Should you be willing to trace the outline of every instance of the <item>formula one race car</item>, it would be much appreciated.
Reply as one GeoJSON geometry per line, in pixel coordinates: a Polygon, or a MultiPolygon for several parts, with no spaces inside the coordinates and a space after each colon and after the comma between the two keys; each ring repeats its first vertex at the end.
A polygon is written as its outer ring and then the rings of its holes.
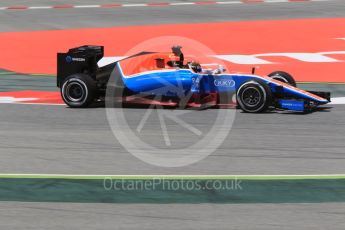
{"type": "Polygon", "coordinates": [[[102,67],[98,67],[98,63],[104,56],[104,46],[81,46],[70,50],[66,53],[59,53],[57,57],[57,85],[60,89],[62,98],[67,105],[74,108],[88,107],[95,102],[105,100],[107,88],[111,85],[118,94],[114,93],[114,100],[122,100],[122,103],[146,104],[159,103],[163,105],[173,105],[178,106],[182,104],[186,107],[209,105],[218,106],[228,104],[234,104],[245,112],[257,113],[272,109],[305,112],[311,111],[318,106],[330,103],[330,92],[309,92],[296,88],[296,83],[292,76],[285,72],[277,71],[265,76],[255,75],[255,69],[249,74],[227,74],[224,67],[220,65],[213,69],[205,68],[193,58],[184,57],[180,46],[173,47],[171,52],[143,52],[111,63],[102,67]],[[112,80],[115,84],[107,84],[112,80]]]}

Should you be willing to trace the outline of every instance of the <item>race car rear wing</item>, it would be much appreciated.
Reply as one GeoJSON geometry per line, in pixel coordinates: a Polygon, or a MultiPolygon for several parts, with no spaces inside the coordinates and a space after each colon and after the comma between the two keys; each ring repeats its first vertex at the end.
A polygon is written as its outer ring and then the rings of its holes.
{"type": "Polygon", "coordinates": [[[93,78],[96,78],[96,72],[98,68],[97,62],[104,56],[104,46],[94,46],[86,45],[70,49],[67,53],[57,53],[57,86],[60,87],[64,79],[69,76],[73,74],[80,73],[86,73],[93,78]]]}

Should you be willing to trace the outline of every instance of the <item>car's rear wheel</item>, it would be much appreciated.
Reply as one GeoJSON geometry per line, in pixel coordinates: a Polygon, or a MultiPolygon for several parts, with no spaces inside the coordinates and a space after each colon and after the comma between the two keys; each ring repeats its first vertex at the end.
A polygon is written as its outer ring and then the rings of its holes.
{"type": "Polygon", "coordinates": [[[268,109],[268,108],[272,103],[272,92],[269,86],[264,82],[256,80],[252,80],[247,82],[246,82],[241,85],[237,92],[237,102],[240,108],[245,112],[252,113],[256,113],[263,112],[268,109]]]}
{"type": "Polygon", "coordinates": [[[87,107],[95,101],[96,95],[96,83],[89,75],[83,74],[76,74],[70,76],[66,78],[62,84],[61,91],[61,95],[64,101],[69,107],[76,108],[83,108],[87,107]]]}
{"type": "Polygon", "coordinates": [[[294,80],[293,76],[286,72],[282,71],[277,71],[270,73],[268,76],[272,78],[273,79],[283,82],[295,87],[297,86],[295,79],[294,80]]]}

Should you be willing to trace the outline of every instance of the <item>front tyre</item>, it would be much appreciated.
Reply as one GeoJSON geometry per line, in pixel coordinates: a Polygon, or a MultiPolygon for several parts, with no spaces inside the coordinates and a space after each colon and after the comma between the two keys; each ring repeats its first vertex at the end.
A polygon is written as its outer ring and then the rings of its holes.
{"type": "Polygon", "coordinates": [[[61,94],[62,98],[67,105],[72,108],[83,108],[87,107],[95,101],[96,95],[96,83],[89,75],[83,74],[75,74],[66,78],[62,84],[61,90],[61,94]]]}
{"type": "Polygon", "coordinates": [[[280,81],[295,87],[297,86],[295,79],[294,80],[293,76],[286,72],[282,71],[277,71],[270,73],[268,76],[273,79],[280,81]]]}
{"type": "Polygon", "coordinates": [[[241,85],[237,92],[237,102],[239,106],[244,112],[253,113],[258,113],[263,112],[268,109],[268,108],[272,103],[272,92],[269,86],[264,82],[262,81],[252,80],[247,82],[246,82],[241,85]]]}

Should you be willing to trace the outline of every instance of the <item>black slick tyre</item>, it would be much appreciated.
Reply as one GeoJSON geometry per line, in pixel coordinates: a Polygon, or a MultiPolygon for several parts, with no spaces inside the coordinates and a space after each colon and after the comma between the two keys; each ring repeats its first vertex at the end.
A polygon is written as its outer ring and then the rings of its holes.
{"type": "Polygon", "coordinates": [[[237,91],[237,101],[238,105],[244,112],[251,113],[258,113],[266,111],[268,108],[272,103],[272,92],[270,88],[265,82],[257,80],[251,80],[242,84],[237,91]]]}
{"type": "Polygon", "coordinates": [[[277,71],[270,73],[268,76],[273,79],[283,82],[295,87],[297,86],[295,79],[294,80],[293,76],[286,72],[282,71],[277,71]]]}
{"type": "Polygon", "coordinates": [[[97,88],[96,87],[96,83],[89,75],[85,74],[75,74],[66,78],[63,82],[60,90],[63,101],[71,108],[85,108],[92,104],[95,101],[97,88]]]}

